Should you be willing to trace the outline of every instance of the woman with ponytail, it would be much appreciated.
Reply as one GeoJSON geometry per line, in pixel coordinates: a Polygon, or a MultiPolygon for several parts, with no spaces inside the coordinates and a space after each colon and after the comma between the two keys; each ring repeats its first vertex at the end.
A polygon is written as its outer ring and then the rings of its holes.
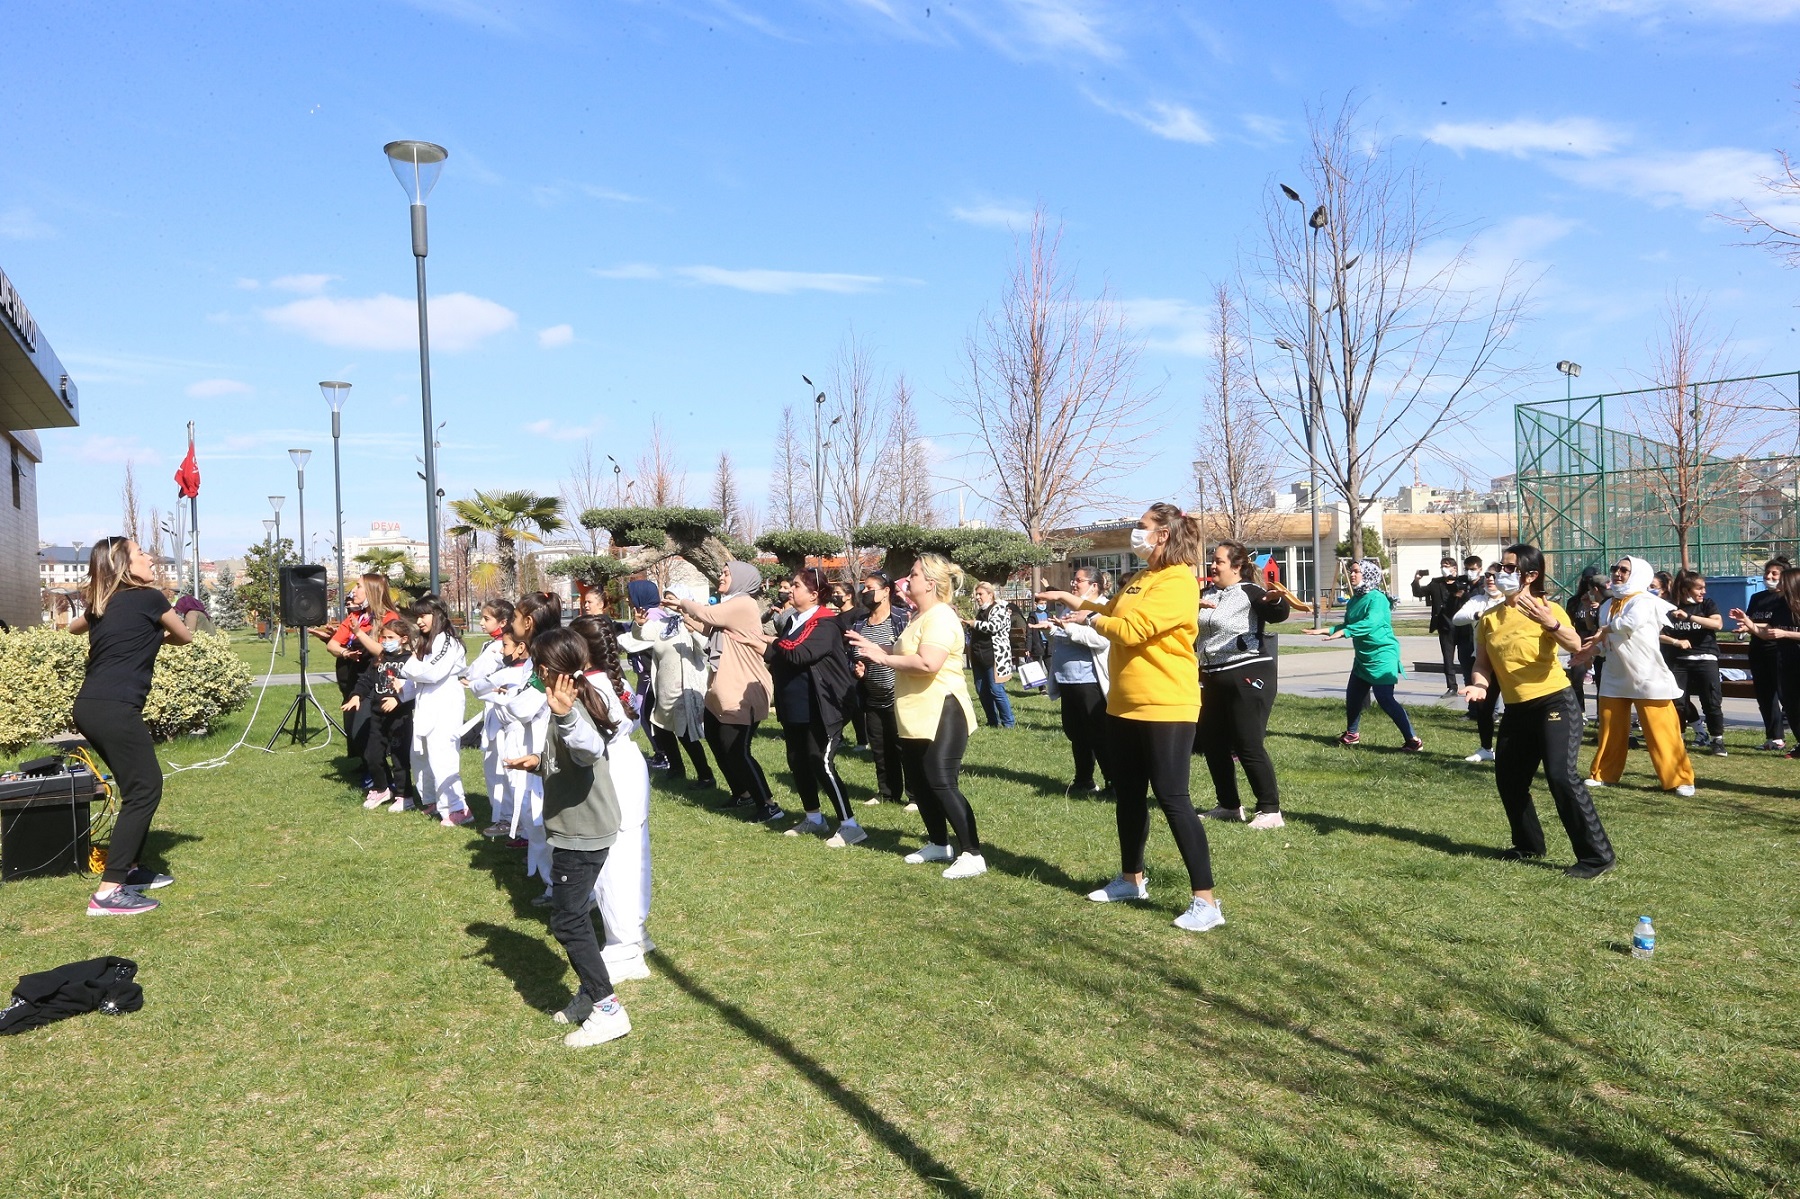
{"type": "Polygon", "coordinates": [[[465,707],[465,691],[460,682],[468,658],[446,607],[435,595],[427,594],[412,607],[417,633],[413,654],[401,665],[400,674],[405,683],[401,698],[414,700],[413,767],[421,801],[438,816],[443,827],[453,827],[468,823],[472,815],[465,798],[460,769],[460,739],[465,707]]]}
{"type": "Polygon", "coordinates": [[[1110,642],[1107,708],[1121,863],[1119,876],[1087,897],[1096,903],[1149,898],[1143,856],[1149,832],[1148,795],[1153,793],[1171,828],[1188,873],[1192,898],[1174,925],[1188,931],[1203,932],[1225,923],[1215,896],[1207,836],[1189,795],[1189,771],[1201,701],[1199,667],[1195,644],[1198,633],[1199,589],[1196,573],[1204,547],[1198,522],[1170,503],[1151,505],[1131,533],[1132,549],[1149,564],[1109,600],[1084,599],[1065,592],[1045,592],[1037,598],[1067,605],[1110,642]]]}
{"type": "Polygon", "coordinates": [[[117,536],[102,539],[91,548],[88,581],[83,590],[84,612],[70,620],[69,633],[90,635],[84,680],[73,705],[73,724],[112,771],[120,802],[101,883],[89,901],[88,914],[102,916],[143,914],[160,906],[141,892],[171,884],[174,878],[142,867],[139,858],[162,794],[163,776],[142,712],[151,684],[157,654],[163,644],[188,644],[193,634],[154,584],[154,561],[132,538],[117,536]]]}

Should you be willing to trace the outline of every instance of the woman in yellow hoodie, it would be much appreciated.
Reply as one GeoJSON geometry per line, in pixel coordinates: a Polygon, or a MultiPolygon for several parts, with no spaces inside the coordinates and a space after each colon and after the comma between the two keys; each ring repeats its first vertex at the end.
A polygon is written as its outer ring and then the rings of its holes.
{"type": "Polygon", "coordinates": [[[1095,902],[1148,899],[1143,856],[1149,830],[1148,794],[1153,793],[1167,818],[1188,872],[1193,897],[1189,908],[1173,921],[1178,927],[1199,933],[1225,923],[1215,896],[1206,833],[1190,799],[1188,782],[1194,734],[1200,708],[1200,685],[1195,643],[1198,632],[1199,589],[1196,572],[1203,546],[1198,522],[1170,503],[1152,504],[1132,531],[1132,549],[1149,564],[1109,601],[1083,600],[1064,592],[1046,592],[1037,598],[1078,609],[1066,620],[1087,624],[1110,641],[1107,719],[1115,767],[1116,817],[1121,849],[1121,872],[1112,882],[1088,895],[1095,902]]]}

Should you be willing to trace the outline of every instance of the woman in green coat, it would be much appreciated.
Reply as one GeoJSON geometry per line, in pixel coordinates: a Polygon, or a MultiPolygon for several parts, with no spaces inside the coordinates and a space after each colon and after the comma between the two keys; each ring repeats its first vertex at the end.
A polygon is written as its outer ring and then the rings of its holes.
{"type": "Polygon", "coordinates": [[[1331,639],[1346,637],[1354,643],[1354,661],[1346,692],[1347,728],[1338,741],[1345,746],[1360,744],[1359,723],[1371,693],[1402,733],[1405,752],[1416,753],[1424,747],[1421,739],[1416,736],[1404,709],[1393,690],[1403,673],[1399,642],[1392,628],[1392,602],[1380,588],[1382,572],[1378,561],[1364,558],[1358,565],[1358,581],[1341,623],[1328,630],[1304,630],[1331,639]]]}

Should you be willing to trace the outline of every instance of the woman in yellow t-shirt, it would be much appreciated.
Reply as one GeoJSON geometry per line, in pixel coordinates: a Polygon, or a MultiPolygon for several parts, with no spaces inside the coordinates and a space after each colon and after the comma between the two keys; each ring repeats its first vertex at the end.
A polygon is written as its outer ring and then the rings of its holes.
{"type": "Polygon", "coordinates": [[[890,652],[854,631],[845,636],[862,659],[895,670],[895,713],[906,787],[927,828],[928,844],[905,858],[908,863],[949,862],[943,878],[958,879],[986,873],[974,813],[958,786],[962,758],[975,720],[965,678],[963,626],[949,600],[954,593],[951,562],[937,554],[923,554],[916,561],[909,576],[910,594],[919,609],[890,652]],[[952,829],[960,845],[960,855],[948,845],[952,829]]]}
{"type": "Polygon", "coordinates": [[[1199,522],[1170,503],[1156,503],[1142,516],[1131,534],[1132,549],[1149,564],[1108,601],[1081,600],[1065,592],[1048,592],[1037,597],[1080,610],[1071,618],[1087,624],[1109,641],[1108,735],[1113,755],[1116,820],[1120,843],[1121,873],[1111,882],[1087,896],[1095,902],[1148,899],[1143,859],[1150,826],[1148,795],[1152,792],[1168,821],[1190,879],[1192,903],[1174,922],[1177,927],[1199,933],[1225,923],[1215,896],[1206,833],[1189,797],[1189,774],[1200,701],[1199,667],[1195,647],[1198,630],[1199,590],[1196,573],[1203,547],[1199,522]]]}
{"type": "Polygon", "coordinates": [[[1564,609],[1544,598],[1543,555],[1535,546],[1520,544],[1507,547],[1495,569],[1495,583],[1505,599],[1479,617],[1475,634],[1477,653],[1471,685],[1462,690],[1472,703],[1483,702],[1496,681],[1506,702],[1495,745],[1496,785],[1511,828],[1512,847],[1501,856],[1509,861],[1543,857],[1547,847],[1529,790],[1540,765],[1577,859],[1565,873],[1578,878],[1594,878],[1612,869],[1615,857],[1578,766],[1584,714],[1557,654],[1558,647],[1576,654],[1583,644],[1564,609]]]}

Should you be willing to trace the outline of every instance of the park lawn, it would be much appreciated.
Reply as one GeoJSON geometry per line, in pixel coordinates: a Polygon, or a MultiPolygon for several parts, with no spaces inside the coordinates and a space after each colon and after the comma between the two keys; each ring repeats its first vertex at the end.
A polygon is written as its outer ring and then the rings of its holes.
{"type": "MultiPolygon", "coordinates": [[[[1685,803],[1648,788],[1644,755],[1633,754],[1625,785],[1596,795],[1622,865],[1596,883],[1562,878],[1570,854],[1549,810],[1551,862],[1508,865],[1490,768],[1464,765],[1473,725],[1441,708],[1417,712],[1428,752],[1407,757],[1380,713],[1370,713],[1361,749],[1336,749],[1337,703],[1282,698],[1272,741],[1290,815],[1280,832],[1209,826],[1227,926],[1196,938],[1169,927],[1188,889],[1160,816],[1149,841],[1152,903],[1096,906],[1080,896],[1118,869],[1110,805],[1062,797],[1069,762],[1048,700],[1016,698],[1020,729],[975,734],[963,776],[988,842],[989,875],[953,884],[898,857],[919,843],[917,818],[890,805],[863,809],[871,841],[846,852],[745,825],[657,784],[653,978],[620,986],[636,1030],[621,1043],[571,1052],[548,1017],[570,997],[572,975],[546,929],[518,853],[416,816],[366,812],[338,748],[237,753],[223,770],[172,775],[149,855],[179,877],[160,912],[130,920],[85,917],[83,879],[44,879],[0,886],[0,971],[25,972],[109,952],[138,960],[147,1006],[129,1017],[86,1016],[5,1041],[0,1170],[6,1195],[1233,1196],[1792,1195],[1800,1191],[1793,1109],[1799,952],[1792,882],[1800,851],[1794,763],[1748,750],[1700,761],[1701,799],[1685,803]],[[1626,952],[1638,914],[1655,916],[1662,941],[1652,962],[1626,952]]],[[[222,752],[243,724],[166,748],[175,763],[222,752]]],[[[778,792],[792,805],[776,737],[757,743],[778,792]]],[[[859,799],[872,783],[867,756],[846,753],[843,768],[859,799]]],[[[271,688],[256,728],[270,728],[289,695],[271,688]]],[[[471,793],[484,790],[473,750],[463,766],[471,793]]]]}

